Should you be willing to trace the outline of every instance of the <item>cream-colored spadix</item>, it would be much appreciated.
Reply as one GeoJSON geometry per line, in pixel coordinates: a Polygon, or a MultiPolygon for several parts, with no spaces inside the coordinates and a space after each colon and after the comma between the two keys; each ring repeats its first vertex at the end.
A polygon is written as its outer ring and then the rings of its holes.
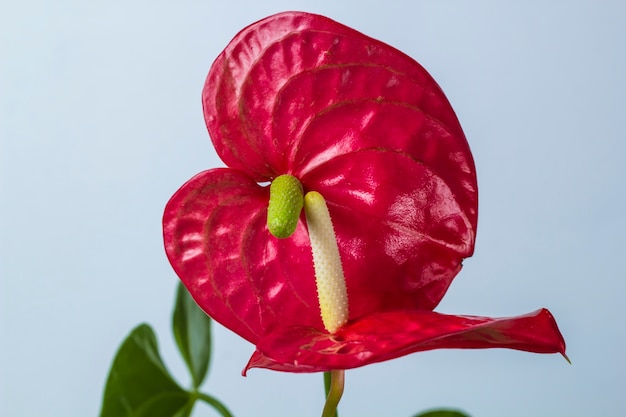
{"type": "Polygon", "coordinates": [[[308,231],[312,249],[318,297],[323,324],[328,332],[333,333],[347,322],[349,315],[347,290],[336,238],[327,206],[323,197],[320,193],[313,191],[306,194],[304,198],[304,205],[308,231]]]}

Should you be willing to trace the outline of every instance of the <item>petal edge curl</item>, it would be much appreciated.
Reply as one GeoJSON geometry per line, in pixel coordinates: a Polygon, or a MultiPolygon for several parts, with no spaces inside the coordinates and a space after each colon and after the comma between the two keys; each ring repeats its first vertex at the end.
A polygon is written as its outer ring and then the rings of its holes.
{"type": "Polygon", "coordinates": [[[475,349],[488,348],[505,348],[538,353],[561,353],[565,358],[565,342],[551,313],[545,308],[521,316],[497,318],[446,315],[428,311],[399,311],[372,315],[350,323],[333,335],[310,328],[296,327],[266,336],[257,344],[257,348],[243,372],[256,367],[288,372],[319,372],[337,369],[349,369],[392,359],[421,351],[446,348],[475,349]]]}

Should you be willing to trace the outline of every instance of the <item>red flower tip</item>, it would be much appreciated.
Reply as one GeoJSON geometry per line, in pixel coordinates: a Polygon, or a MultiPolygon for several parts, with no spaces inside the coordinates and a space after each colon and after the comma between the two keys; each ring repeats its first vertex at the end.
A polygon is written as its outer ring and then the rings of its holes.
{"type": "Polygon", "coordinates": [[[206,125],[218,154],[229,168],[208,170],[195,176],[177,191],[166,206],[163,221],[165,249],[172,266],[199,305],[217,321],[258,346],[248,366],[295,372],[353,368],[427,349],[503,347],[542,353],[565,352],[565,343],[547,309],[520,317],[498,319],[443,315],[432,312],[461,268],[462,260],[473,254],[477,220],[477,187],[473,158],[459,123],[442,90],[422,66],[398,50],[322,16],[296,12],[273,15],[241,30],[216,60],[209,71],[202,97],[206,125]],[[347,323],[332,335],[326,330],[320,316],[308,227],[300,208],[275,209],[289,221],[279,222],[273,236],[268,230],[269,187],[259,184],[287,174],[301,184],[303,193],[315,191],[324,197],[336,237],[349,303],[347,323]]]}

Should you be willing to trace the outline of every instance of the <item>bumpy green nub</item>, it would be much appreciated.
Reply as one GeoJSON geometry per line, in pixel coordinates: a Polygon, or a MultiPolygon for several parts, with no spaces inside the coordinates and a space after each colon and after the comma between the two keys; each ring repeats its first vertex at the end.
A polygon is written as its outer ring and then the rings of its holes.
{"type": "Polygon", "coordinates": [[[270,186],[270,197],[269,201],[267,223],[270,233],[277,238],[286,238],[292,235],[295,231],[300,214],[303,207],[303,189],[301,184],[297,178],[287,174],[276,177],[272,182],[270,186]]]}

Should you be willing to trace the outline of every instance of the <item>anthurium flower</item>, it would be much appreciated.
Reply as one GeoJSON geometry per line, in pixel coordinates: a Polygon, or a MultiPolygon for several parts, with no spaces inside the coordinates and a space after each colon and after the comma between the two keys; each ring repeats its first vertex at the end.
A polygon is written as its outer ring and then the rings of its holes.
{"type": "Polygon", "coordinates": [[[565,343],[551,314],[545,309],[517,317],[502,318],[444,315],[433,311],[462,267],[462,260],[473,254],[477,222],[477,184],[472,154],[456,116],[442,90],[422,66],[400,51],[322,16],[296,12],[273,15],[241,30],[211,66],[202,95],[205,120],[216,151],[228,168],[209,169],[195,176],[177,191],[166,206],[163,222],[165,247],[171,264],[200,307],[211,317],[257,346],[248,366],[295,372],[311,372],[353,368],[429,349],[448,348],[509,348],[533,352],[565,354],[565,343]],[[330,241],[330,255],[319,255],[314,232],[317,213],[323,218],[320,239],[330,241]],[[330,273],[339,284],[328,288],[318,282],[330,258],[337,260],[330,273]]]}

